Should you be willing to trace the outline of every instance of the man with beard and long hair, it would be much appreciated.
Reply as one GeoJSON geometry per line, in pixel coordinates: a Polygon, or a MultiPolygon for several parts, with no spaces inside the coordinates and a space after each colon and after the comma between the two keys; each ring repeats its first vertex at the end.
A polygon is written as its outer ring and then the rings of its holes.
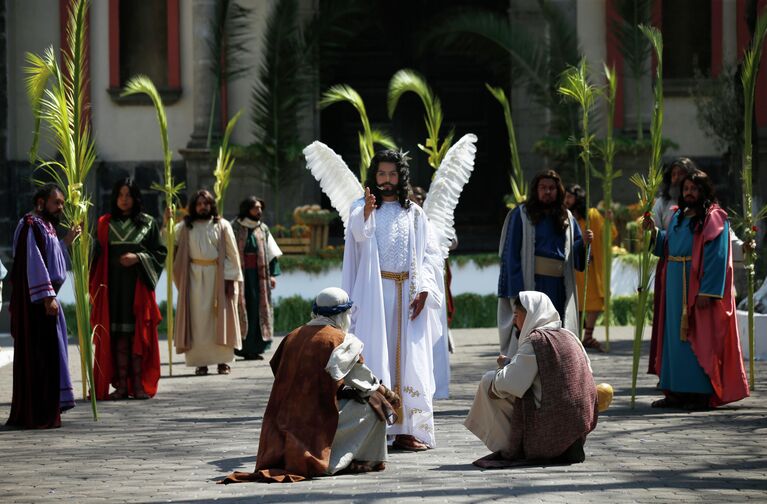
{"type": "Polygon", "coordinates": [[[689,174],[697,170],[697,167],[691,159],[686,157],[680,157],[671,162],[665,171],[663,177],[660,195],[655,201],[652,211],[654,222],[657,227],[662,230],[667,230],[672,217],[676,211],[681,197],[681,184],[684,178],[689,174]]]}
{"type": "Polygon", "coordinates": [[[272,236],[267,225],[262,222],[262,215],[265,208],[265,201],[255,196],[250,196],[241,202],[238,218],[231,224],[238,247],[244,280],[238,303],[241,329],[244,338],[242,350],[235,351],[235,355],[243,357],[247,360],[263,359],[263,353],[271,347],[273,328],[273,310],[271,292],[276,286],[276,276],[280,275],[279,257],[283,254],[272,236]]]}
{"type": "MultiPolygon", "coordinates": [[[[501,348],[501,353],[505,353],[510,343],[513,330],[513,310],[512,301],[522,291],[539,291],[547,295],[560,315],[562,326],[579,335],[578,312],[575,294],[575,270],[583,271],[585,264],[585,246],[579,225],[565,205],[565,191],[559,175],[554,170],[544,170],[533,178],[527,200],[507,214],[500,242],[501,265],[498,290],[498,325],[501,348]]],[[[586,230],[586,242],[590,242],[594,232],[586,230]]]]}
{"type": "MultiPolygon", "coordinates": [[[[591,250],[591,262],[588,273],[588,284],[586,289],[584,272],[576,271],[575,274],[577,290],[578,308],[581,313],[586,309],[586,317],[584,326],[583,343],[584,347],[603,352],[602,346],[593,336],[597,318],[604,309],[604,282],[603,278],[604,266],[604,228],[605,220],[597,208],[590,208],[588,212],[590,228],[594,235],[591,250]],[[584,301],[584,288],[587,292],[584,301]]],[[[572,184],[566,188],[565,205],[574,215],[581,229],[586,229],[586,192],[580,185],[572,184]]],[[[612,240],[617,236],[617,229],[613,226],[611,232],[612,240]]]]}
{"type": "Polygon", "coordinates": [[[697,170],[683,178],[678,208],[665,231],[657,229],[651,217],[644,217],[643,228],[652,231],[653,251],[660,259],[656,274],[661,282],[652,328],[653,337],[657,342],[655,365],[665,397],[652,403],[652,407],[667,408],[700,409],[737,401],[750,395],[742,359],[734,302],[732,257],[727,214],[717,203],[712,185],[704,172],[697,170]]]}
{"type": "Polygon", "coordinates": [[[218,364],[217,370],[219,374],[230,374],[230,365],[234,360],[234,349],[241,349],[241,335],[237,305],[238,293],[243,280],[237,245],[230,223],[219,216],[214,197],[209,191],[202,189],[190,196],[185,219],[176,225],[176,252],[173,271],[174,281],[179,293],[174,339],[176,352],[185,355],[186,366],[196,367],[195,375],[208,375],[208,365],[218,364]]]}
{"type": "Polygon", "coordinates": [[[375,153],[367,173],[365,195],[352,205],[347,232],[343,266],[343,288],[355,302],[353,310],[351,331],[364,342],[366,362],[376,376],[402,398],[402,408],[398,415],[398,422],[389,427],[388,434],[394,436],[393,447],[406,450],[421,451],[435,445],[432,398],[435,390],[432,344],[441,333],[440,312],[444,297],[443,262],[430,224],[422,209],[409,200],[409,168],[405,154],[391,150],[375,153]]]}
{"type": "Polygon", "coordinates": [[[34,211],[21,218],[14,235],[14,260],[11,274],[12,290],[10,305],[11,333],[14,340],[13,392],[10,416],[6,425],[28,429],[56,428],[61,426],[60,413],[75,406],[74,395],[68,367],[67,331],[63,310],[55,297],[66,278],[68,258],[65,250],[80,233],[79,227],[70,229],[62,241],[58,239],[55,226],[59,224],[65,202],[64,192],[54,184],[45,184],[33,196],[34,211]]]}
{"type": "Polygon", "coordinates": [[[111,211],[98,219],[97,237],[90,279],[90,294],[93,301],[91,323],[94,328],[95,356],[95,386],[97,399],[127,399],[129,395],[136,399],[148,399],[156,394],[160,373],[160,363],[157,327],[161,319],[154,291],[163,268],[167,251],[156,221],[142,210],[141,191],[131,177],[115,182],[111,198],[111,211]],[[109,394],[110,384],[116,389],[109,394]]]}

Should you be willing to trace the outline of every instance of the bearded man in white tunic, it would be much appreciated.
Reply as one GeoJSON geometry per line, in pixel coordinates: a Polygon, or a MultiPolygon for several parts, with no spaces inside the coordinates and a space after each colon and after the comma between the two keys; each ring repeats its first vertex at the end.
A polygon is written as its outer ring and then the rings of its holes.
{"type": "Polygon", "coordinates": [[[406,155],[392,150],[376,152],[367,173],[365,195],[352,204],[348,223],[343,268],[343,287],[355,302],[352,312],[352,331],[364,342],[366,364],[383,383],[401,397],[402,405],[397,422],[388,429],[395,448],[413,451],[421,451],[435,446],[432,399],[435,391],[432,348],[434,340],[440,335],[439,312],[444,296],[443,257],[438,247],[438,241],[423,210],[409,200],[409,172],[406,155]]]}
{"type": "Polygon", "coordinates": [[[218,374],[230,374],[230,365],[234,360],[234,350],[242,347],[237,307],[237,294],[243,279],[240,264],[238,248],[230,223],[219,216],[214,197],[208,190],[201,190],[193,194],[188,203],[188,214],[181,223],[177,224],[175,233],[177,250],[174,260],[174,280],[179,293],[174,339],[176,352],[185,355],[186,366],[195,367],[197,375],[207,375],[209,365],[218,364],[218,374]]]}

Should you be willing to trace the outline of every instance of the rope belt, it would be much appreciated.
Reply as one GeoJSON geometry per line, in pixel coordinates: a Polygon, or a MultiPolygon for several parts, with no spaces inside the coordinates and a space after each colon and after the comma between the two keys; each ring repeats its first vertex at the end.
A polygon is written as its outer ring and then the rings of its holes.
{"type": "Polygon", "coordinates": [[[210,266],[217,265],[218,261],[217,259],[191,259],[191,263],[197,265],[206,266],[210,266]]]}
{"type": "MultiPolygon", "coordinates": [[[[394,273],[394,272],[381,271],[381,278],[387,280],[391,280],[396,283],[397,291],[397,329],[396,352],[395,380],[393,389],[401,399],[402,398],[401,389],[401,351],[402,329],[402,317],[403,313],[402,298],[404,281],[409,278],[409,272],[394,273]]],[[[400,407],[396,409],[397,417],[396,423],[401,424],[403,419],[402,410],[402,401],[400,401],[400,407]]]]}
{"type": "Polygon", "coordinates": [[[668,262],[677,262],[682,263],[682,294],[683,298],[682,303],[682,310],[680,328],[680,337],[681,341],[687,341],[688,323],[687,292],[687,285],[686,264],[692,260],[692,256],[668,256],[668,262]]]}
{"type": "Polygon", "coordinates": [[[535,262],[534,268],[536,275],[550,276],[555,277],[564,277],[564,261],[556,259],[539,256],[535,256],[534,260],[535,262]]]}

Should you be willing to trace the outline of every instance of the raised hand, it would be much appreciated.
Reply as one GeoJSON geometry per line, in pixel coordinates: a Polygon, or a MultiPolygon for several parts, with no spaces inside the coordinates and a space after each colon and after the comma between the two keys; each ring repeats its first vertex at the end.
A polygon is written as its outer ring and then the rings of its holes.
{"type": "Polygon", "coordinates": [[[369,187],[366,187],[364,196],[365,200],[364,213],[364,220],[367,220],[375,208],[376,203],[376,199],[374,195],[370,191],[369,187]]]}

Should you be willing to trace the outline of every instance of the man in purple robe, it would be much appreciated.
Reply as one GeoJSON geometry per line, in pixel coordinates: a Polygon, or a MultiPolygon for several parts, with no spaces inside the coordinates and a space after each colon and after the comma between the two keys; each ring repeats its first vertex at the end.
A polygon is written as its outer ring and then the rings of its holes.
{"type": "Polygon", "coordinates": [[[14,340],[13,395],[10,416],[6,425],[28,429],[56,428],[61,426],[60,413],[75,406],[74,395],[68,368],[67,333],[63,311],[55,297],[66,278],[67,266],[66,248],[80,233],[79,227],[71,229],[62,241],[58,239],[55,228],[59,221],[65,201],[63,191],[55,184],[46,184],[37,191],[33,198],[34,210],[20,220],[14,235],[14,261],[11,274],[12,290],[10,305],[11,333],[14,340]]]}

